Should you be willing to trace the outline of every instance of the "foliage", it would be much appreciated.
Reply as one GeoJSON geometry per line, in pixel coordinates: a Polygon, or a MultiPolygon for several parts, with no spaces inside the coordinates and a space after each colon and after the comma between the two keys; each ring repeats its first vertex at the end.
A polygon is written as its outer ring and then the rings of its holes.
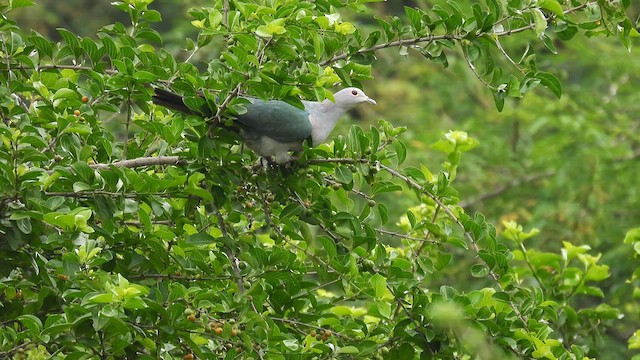
{"type": "MultiPolygon", "coordinates": [[[[609,304],[601,285],[611,271],[588,246],[564,242],[561,250],[543,251],[528,246],[538,230],[525,231],[515,222],[504,222],[500,235],[481,213],[466,213],[454,184],[464,155],[479,143],[462,130],[447,133],[431,147],[446,157],[440,167],[403,165],[410,151],[400,138],[406,129],[383,121],[367,129],[355,126],[329,144],[305,150],[291,167],[266,169],[255,165],[255,155],[240,148],[237,136],[226,127],[243,108],[239,94],[282,99],[298,105],[301,98],[324,99],[335,82],[358,86],[371,77],[376,51],[397,46],[401,55],[413,50],[444,66],[456,49],[501,110],[507,97],[520,98],[541,84],[559,98],[563,86],[552,73],[539,70],[531,46],[517,62],[507,55],[501,39],[528,34],[554,52],[552,35],[569,41],[575,34],[617,36],[627,48],[636,32],[624,12],[629,2],[501,2],[464,6],[451,2],[424,9],[405,7],[405,17],[376,18],[377,29],[366,34],[354,23],[343,20],[338,11],[368,11],[364,2],[232,1],[190,10],[199,37],[187,45],[192,55],[219,40],[225,44],[218,57],[208,62],[205,72],[157,47],[164,37],[150,26],[162,17],[143,0],[130,0],[114,4],[130,17],[130,26],[115,22],[100,29],[96,38],[80,37],[65,29],[57,29],[62,41],[56,44],[37,32],[24,33],[4,15],[0,26],[2,44],[0,154],[0,252],[5,260],[0,265],[0,357],[25,358],[234,358],[285,358],[295,353],[321,358],[514,358],[579,359],[598,356],[606,349],[599,340],[624,311],[609,304]],[[206,117],[176,115],[151,104],[152,84],[181,91],[193,109],[210,108],[206,117]],[[393,199],[411,196],[411,204],[403,209],[393,199]],[[461,264],[469,266],[452,279],[447,273],[461,264]]],[[[12,0],[2,8],[3,14],[31,3],[27,0],[12,0]]],[[[637,230],[632,230],[624,241],[637,248],[637,230]]],[[[638,348],[637,333],[628,340],[630,349],[638,348]]]]}

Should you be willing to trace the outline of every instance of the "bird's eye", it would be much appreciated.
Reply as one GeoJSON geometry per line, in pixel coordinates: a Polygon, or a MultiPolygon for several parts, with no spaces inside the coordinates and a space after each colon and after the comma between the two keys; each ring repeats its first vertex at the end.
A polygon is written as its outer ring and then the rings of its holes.
{"type": "Polygon", "coordinates": [[[351,91],[352,95],[356,96],[354,95],[358,95],[358,92],[356,90],[353,90],[351,91]]]}

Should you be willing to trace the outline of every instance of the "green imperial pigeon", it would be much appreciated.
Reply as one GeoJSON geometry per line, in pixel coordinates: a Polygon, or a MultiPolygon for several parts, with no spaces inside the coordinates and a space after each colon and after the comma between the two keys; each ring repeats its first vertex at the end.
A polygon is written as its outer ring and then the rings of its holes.
{"type": "MultiPolygon", "coordinates": [[[[277,100],[264,101],[253,98],[246,98],[251,102],[244,105],[247,111],[243,114],[237,116],[236,122],[239,126],[241,136],[252,150],[262,156],[273,156],[276,162],[281,164],[290,160],[289,151],[301,151],[304,139],[311,138],[314,147],[326,141],[329,135],[334,128],[338,119],[349,110],[362,103],[366,102],[375,105],[375,101],[367,96],[363,91],[357,88],[350,87],[341,90],[334,94],[335,102],[327,99],[321,102],[303,101],[304,109],[298,108],[283,101],[277,100]]],[[[154,103],[175,110],[187,113],[193,113],[184,103],[180,95],[161,89],[155,89],[154,103]]]]}

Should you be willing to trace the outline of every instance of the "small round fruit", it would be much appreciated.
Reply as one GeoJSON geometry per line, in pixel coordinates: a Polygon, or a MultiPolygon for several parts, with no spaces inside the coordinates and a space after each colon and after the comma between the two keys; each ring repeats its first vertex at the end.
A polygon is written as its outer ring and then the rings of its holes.
{"type": "Polygon", "coordinates": [[[89,97],[85,95],[86,96],[82,96],[81,100],[83,103],[87,103],[89,101],[89,97]]]}
{"type": "Polygon", "coordinates": [[[192,353],[188,353],[190,354],[187,354],[183,356],[183,360],[192,360],[194,359],[194,355],[192,353]]]}
{"type": "Polygon", "coordinates": [[[81,114],[80,110],[76,109],[75,111],[74,109],[74,114],[75,116],[79,116],[81,114]]]}
{"type": "Polygon", "coordinates": [[[316,337],[317,335],[317,334],[316,330],[312,330],[309,335],[313,337],[316,337]]]}
{"type": "Polygon", "coordinates": [[[328,330],[324,330],[324,335],[328,337],[329,337],[333,334],[332,333],[331,331],[327,329],[328,330]]]}
{"type": "Polygon", "coordinates": [[[231,332],[231,336],[234,337],[238,335],[239,334],[239,330],[237,329],[232,329],[231,332]]]}
{"type": "Polygon", "coordinates": [[[187,320],[190,322],[195,322],[196,320],[196,316],[193,314],[191,314],[187,316],[187,320]]]}
{"type": "Polygon", "coordinates": [[[223,332],[223,328],[219,327],[218,327],[214,329],[214,333],[217,335],[222,335],[223,332]]]}

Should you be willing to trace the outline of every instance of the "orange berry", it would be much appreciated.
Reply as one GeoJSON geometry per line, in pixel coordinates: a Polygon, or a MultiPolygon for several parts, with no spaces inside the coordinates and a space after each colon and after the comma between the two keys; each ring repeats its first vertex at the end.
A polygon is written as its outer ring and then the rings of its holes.
{"type": "Polygon", "coordinates": [[[192,353],[188,353],[190,354],[187,354],[183,356],[183,360],[192,360],[194,359],[194,355],[192,353]]]}
{"type": "Polygon", "coordinates": [[[196,316],[193,314],[191,314],[187,316],[187,320],[191,322],[195,322],[196,320],[196,316]]]}
{"type": "Polygon", "coordinates": [[[217,335],[221,335],[223,333],[223,329],[220,327],[218,327],[214,329],[215,334],[217,335]]]}
{"type": "Polygon", "coordinates": [[[74,109],[74,114],[75,116],[79,116],[81,114],[80,110],[76,109],[75,111],[74,109]]]}
{"type": "Polygon", "coordinates": [[[83,103],[87,103],[89,100],[88,96],[82,96],[81,100],[83,103]]]}

